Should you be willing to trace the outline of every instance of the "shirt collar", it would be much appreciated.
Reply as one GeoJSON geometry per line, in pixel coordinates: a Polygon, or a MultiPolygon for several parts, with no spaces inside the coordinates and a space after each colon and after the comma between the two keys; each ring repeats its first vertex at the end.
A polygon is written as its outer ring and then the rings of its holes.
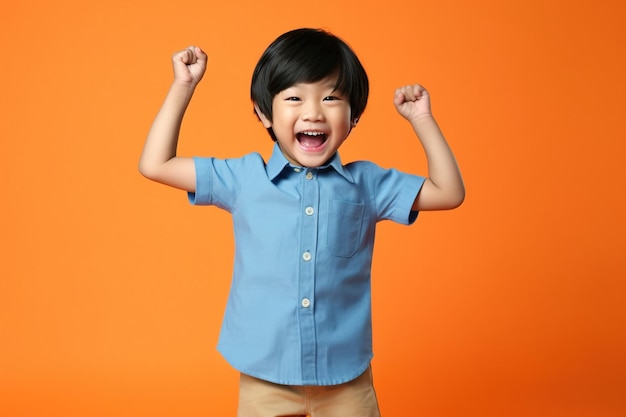
{"type": "MultiPolygon", "coordinates": [[[[272,154],[266,166],[266,171],[270,180],[274,180],[284,169],[286,166],[290,166],[290,164],[283,154],[277,142],[274,145],[272,154]]],[[[345,169],[341,162],[341,160],[338,152],[336,152],[327,164],[315,169],[323,169],[331,167],[349,182],[354,184],[354,179],[348,170],[345,169]]],[[[307,168],[301,167],[303,170],[307,168]]]]}

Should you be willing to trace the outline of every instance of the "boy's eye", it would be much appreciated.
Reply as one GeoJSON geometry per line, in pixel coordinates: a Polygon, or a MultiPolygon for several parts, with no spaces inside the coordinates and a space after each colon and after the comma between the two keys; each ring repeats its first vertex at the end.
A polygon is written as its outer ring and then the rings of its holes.
{"type": "Polygon", "coordinates": [[[297,101],[301,100],[297,97],[293,96],[289,97],[288,97],[284,100],[289,101],[297,101]]]}

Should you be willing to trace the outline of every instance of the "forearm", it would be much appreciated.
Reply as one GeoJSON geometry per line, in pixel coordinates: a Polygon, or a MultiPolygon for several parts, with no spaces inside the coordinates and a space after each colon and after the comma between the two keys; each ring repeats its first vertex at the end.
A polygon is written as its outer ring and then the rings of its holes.
{"type": "Polygon", "coordinates": [[[192,96],[195,88],[193,84],[175,81],[171,86],[167,95],[149,131],[139,162],[139,169],[142,175],[152,180],[176,187],[192,191],[195,184],[194,178],[189,175],[182,175],[191,171],[188,167],[181,167],[181,165],[189,165],[192,160],[177,160],[176,156],[179,134],[183,118],[192,96]]]}
{"type": "Polygon", "coordinates": [[[169,91],[151,127],[142,152],[139,166],[141,173],[149,177],[151,172],[175,157],[180,129],[185,112],[193,94],[194,86],[174,82],[171,86],[169,91]]]}
{"type": "Polygon", "coordinates": [[[463,202],[465,195],[465,189],[459,168],[453,153],[435,119],[430,115],[423,115],[411,120],[411,124],[421,143],[426,156],[428,167],[428,177],[419,196],[414,207],[419,210],[438,210],[455,208],[463,202]]]}

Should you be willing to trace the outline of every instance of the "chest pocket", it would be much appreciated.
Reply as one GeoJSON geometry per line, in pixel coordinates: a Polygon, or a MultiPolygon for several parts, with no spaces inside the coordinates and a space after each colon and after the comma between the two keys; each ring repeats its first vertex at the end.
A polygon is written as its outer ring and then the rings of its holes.
{"type": "Polygon", "coordinates": [[[343,257],[352,257],[356,252],[359,245],[363,220],[364,210],[364,204],[331,199],[329,203],[329,212],[327,242],[330,252],[336,256],[343,257]]]}

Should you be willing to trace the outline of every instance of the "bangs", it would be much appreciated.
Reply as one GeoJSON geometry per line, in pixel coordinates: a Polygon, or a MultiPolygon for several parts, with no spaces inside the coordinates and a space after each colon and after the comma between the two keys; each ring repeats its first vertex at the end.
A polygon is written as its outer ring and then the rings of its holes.
{"type": "Polygon", "coordinates": [[[319,81],[333,75],[338,74],[337,83],[334,88],[348,94],[345,90],[347,83],[344,76],[345,72],[343,69],[341,52],[337,44],[324,36],[320,40],[309,37],[298,42],[294,42],[280,51],[281,56],[277,56],[276,65],[272,72],[273,73],[267,86],[269,93],[273,96],[298,83],[311,83],[319,81]]]}

